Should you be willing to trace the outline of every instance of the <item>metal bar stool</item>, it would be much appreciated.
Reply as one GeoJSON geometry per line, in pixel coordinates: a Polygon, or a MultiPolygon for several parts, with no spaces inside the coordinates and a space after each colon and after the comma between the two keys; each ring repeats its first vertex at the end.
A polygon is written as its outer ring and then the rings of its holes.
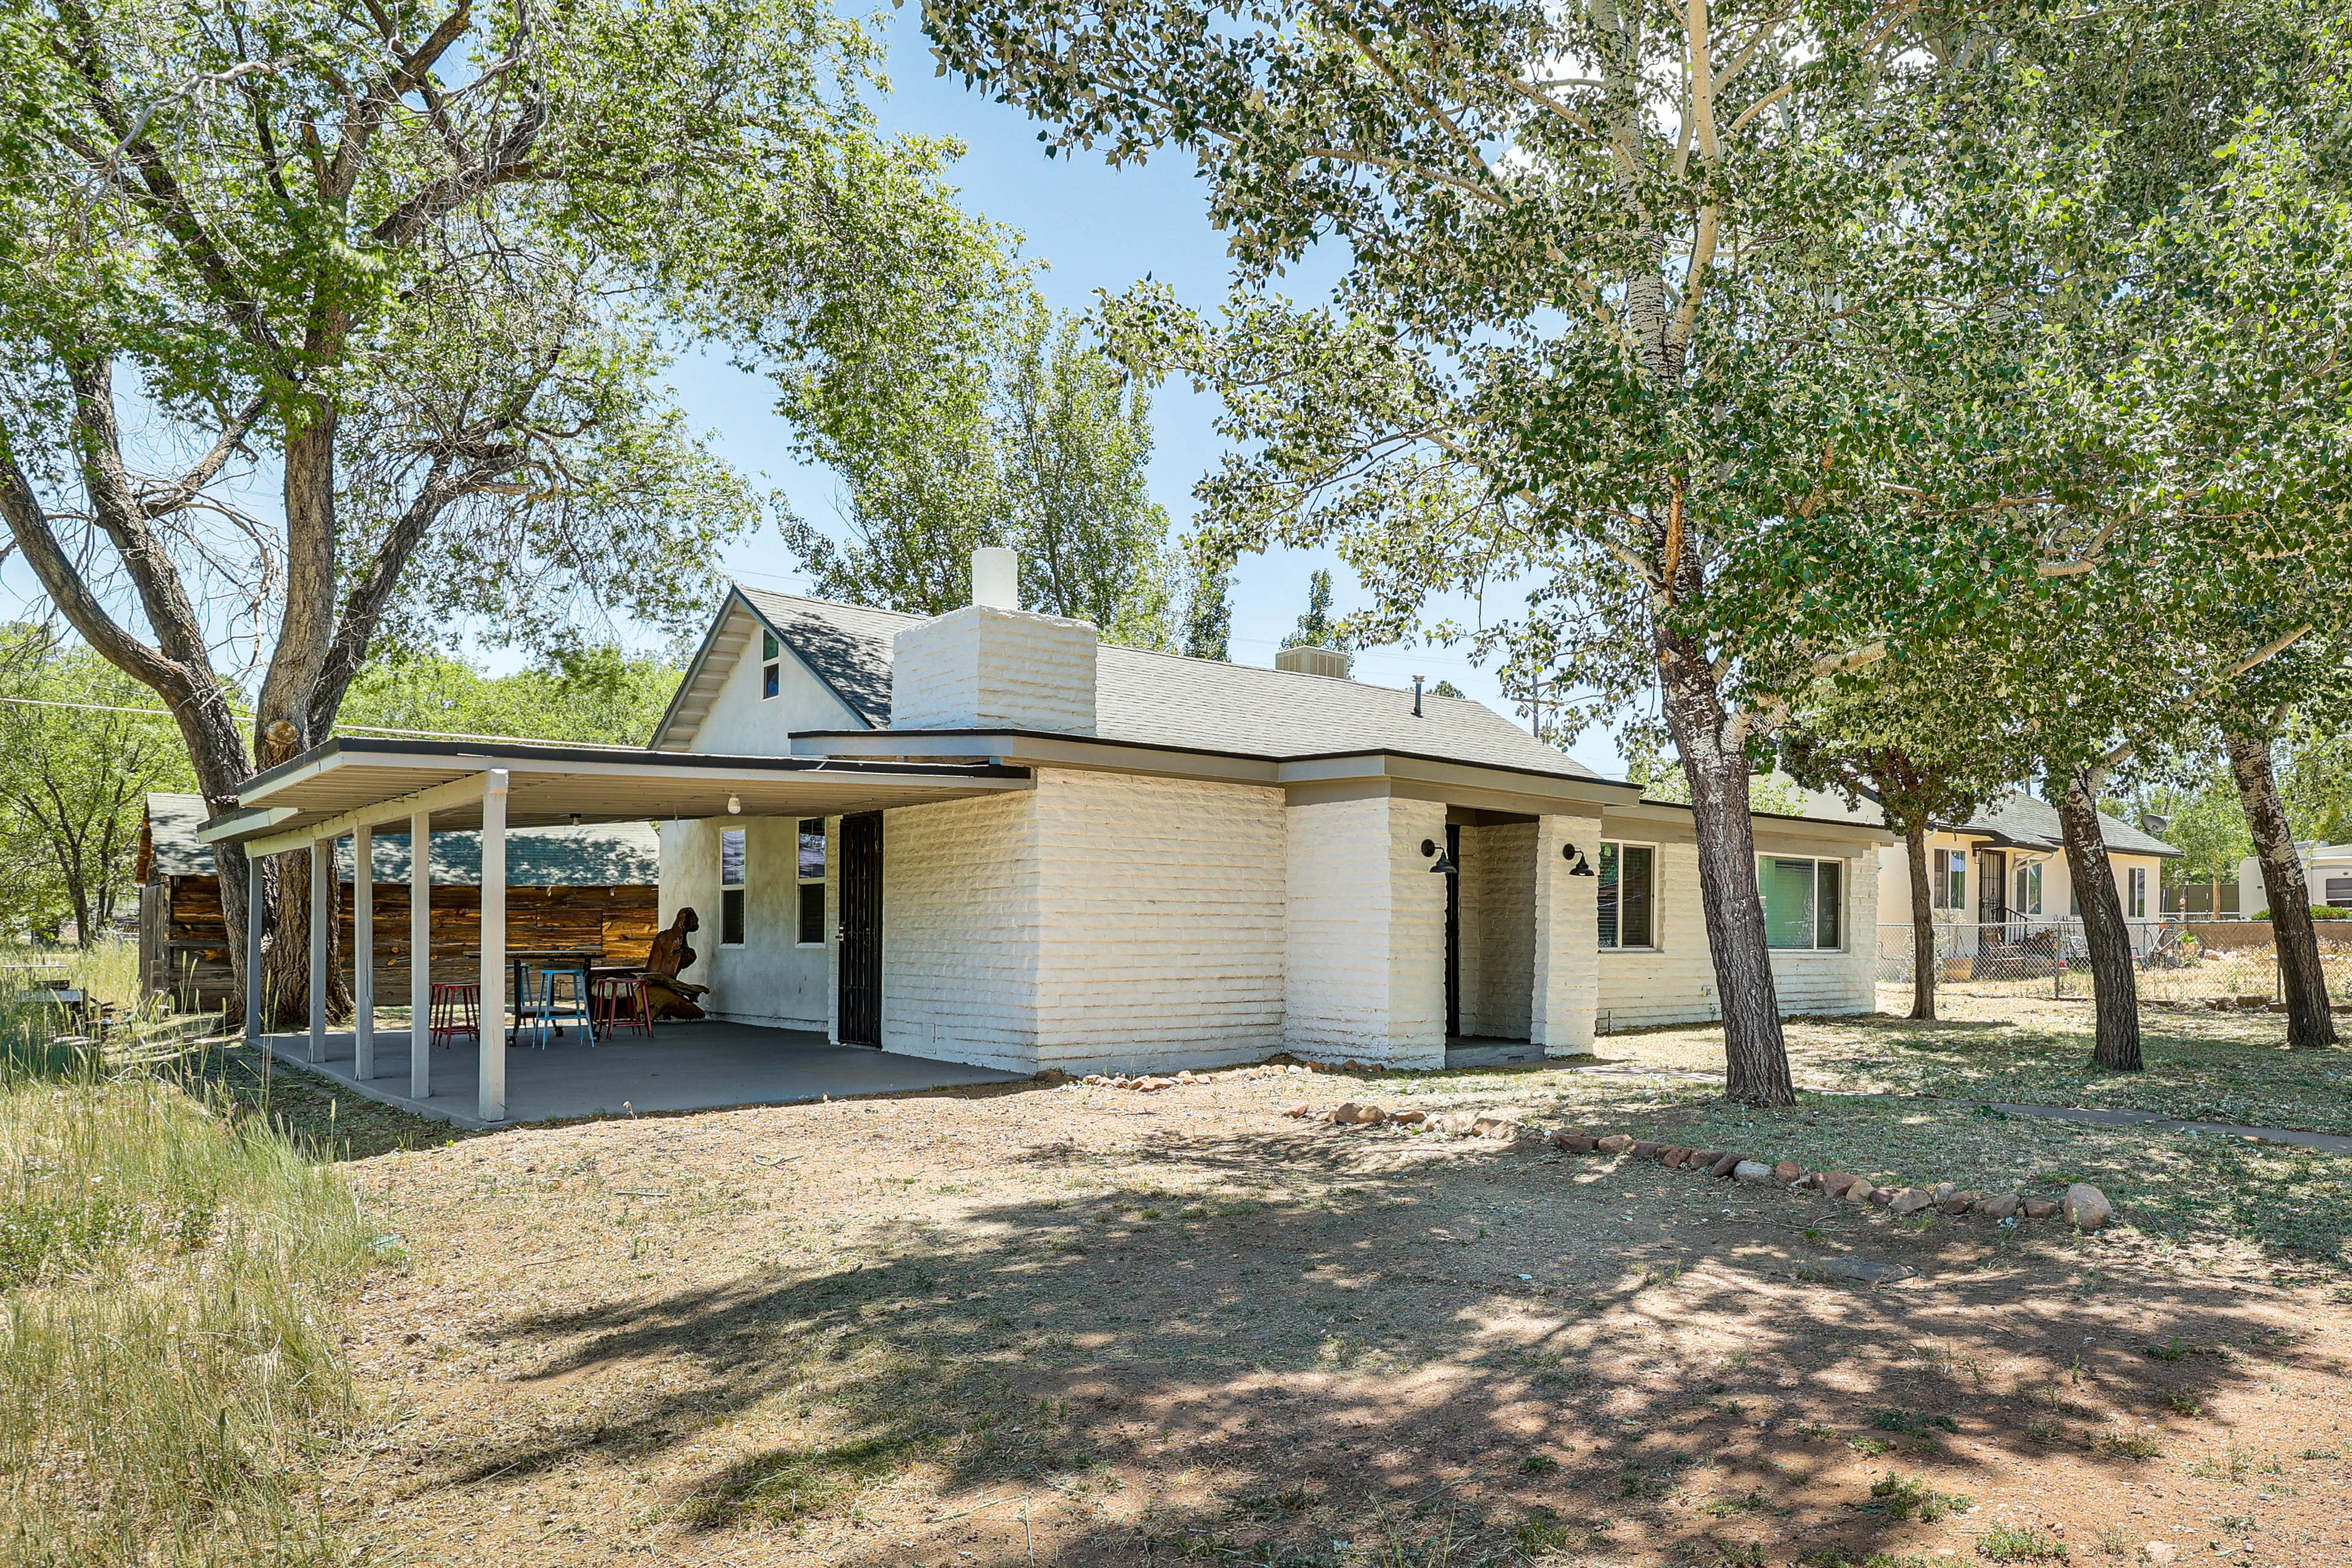
{"type": "Polygon", "coordinates": [[[649,996],[643,974],[605,974],[593,975],[591,983],[592,1011],[609,1039],[620,1026],[650,1037],[652,1034],[649,996]]]}
{"type": "Polygon", "coordinates": [[[428,1043],[437,1047],[451,1047],[457,1035],[469,1035],[480,1041],[479,1005],[480,988],[478,983],[453,983],[433,982],[429,989],[428,1043]]]}
{"type": "Polygon", "coordinates": [[[589,979],[585,966],[556,965],[542,969],[538,975],[538,999],[528,1022],[533,1046],[543,1048],[563,1020],[577,1021],[593,1048],[596,1041],[595,1021],[592,1010],[589,979]]]}

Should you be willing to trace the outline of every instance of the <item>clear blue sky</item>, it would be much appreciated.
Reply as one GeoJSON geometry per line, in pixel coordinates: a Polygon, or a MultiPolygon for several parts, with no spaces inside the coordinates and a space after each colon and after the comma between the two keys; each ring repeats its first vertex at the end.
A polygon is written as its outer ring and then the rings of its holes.
{"type": "MultiPolygon", "coordinates": [[[[1095,158],[1045,159],[1034,121],[935,73],[915,5],[884,14],[892,94],[879,108],[888,132],[954,136],[970,149],[952,174],[966,205],[1023,234],[1028,255],[1047,264],[1039,282],[1051,305],[1068,311],[1090,309],[1097,290],[1122,291],[1148,274],[1171,285],[1188,304],[1212,309],[1226,293],[1229,272],[1223,237],[1207,224],[1202,195],[1189,159],[1174,157],[1115,171],[1095,158]]],[[[717,432],[724,456],[784,489],[801,514],[824,528],[837,522],[836,490],[828,473],[794,463],[766,383],[709,358],[678,363],[672,381],[695,423],[717,432]]],[[[1347,568],[1328,552],[1286,552],[1242,560],[1236,567],[1232,655],[1240,663],[1270,664],[1281,638],[1305,608],[1310,572],[1330,567],[1339,609],[1362,602],[1347,568]]],[[[1192,515],[1192,487],[1224,449],[1214,429],[1215,402],[1175,383],[1160,389],[1153,406],[1157,447],[1150,478],[1154,497],[1183,525],[1192,515]]],[[[1407,686],[1414,672],[1445,679],[1509,715],[1492,676],[1473,667],[1463,649],[1425,646],[1370,650],[1358,657],[1357,676],[1381,685],[1407,686]]],[[[781,542],[769,533],[730,551],[726,568],[747,582],[788,591],[806,589],[781,542]]],[[[1614,776],[1622,773],[1612,737],[1595,730],[1570,750],[1590,766],[1614,776]]],[[[1285,288],[1302,300],[1328,287],[1341,258],[1328,258],[1291,274],[1285,288]]],[[[1477,608],[1465,600],[1432,605],[1430,618],[1475,622],[1477,608]]]]}

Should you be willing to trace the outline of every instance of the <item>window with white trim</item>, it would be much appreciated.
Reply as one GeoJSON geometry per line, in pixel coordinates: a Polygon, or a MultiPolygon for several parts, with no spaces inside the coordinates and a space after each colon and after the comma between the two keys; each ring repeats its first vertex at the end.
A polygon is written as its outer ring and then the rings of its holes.
{"type": "Polygon", "coordinates": [[[746,829],[722,829],[720,851],[720,946],[738,947],[745,944],[746,916],[747,854],[746,829]]]}
{"type": "Polygon", "coordinates": [[[2036,861],[2020,865],[2012,872],[2012,893],[2010,912],[2014,915],[2040,915],[2042,911],[2042,862],[2036,861]]]}
{"type": "Polygon", "coordinates": [[[762,632],[762,672],[761,676],[762,700],[779,697],[781,686],[781,664],[779,641],[772,632],[762,632]]]}
{"type": "Polygon", "coordinates": [[[1931,907],[1941,910],[1965,910],[1967,904],[1967,854],[1965,850],[1936,849],[1931,851],[1931,907]]]}
{"type": "Polygon", "coordinates": [[[2127,917],[2133,919],[2146,919],[2147,912],[2147,872],[2146,868],[2133,867],[2127,871],[2127,917]]]}
{"type": "Polygon", "coordinates": [[[819,817],[798,822],[796,857],[798,880],[797,943],[803,946],[823,945],[824,939],[824,883],[827,845],[824,820],[819,817]]]}
{"type": "Polygon", "coordinates": [[[1603,841],[1600,847],[1599,886],[1599,946],[1603,949],[1654,949],[1656,945],[1656,846],[1603,841]]]}
{"type": "Polygon", "coordinates": [[[1758,875],[1769,947],[1777,950],[1832,951],[1843,948],[1843,860],[1767,855],[1759,858],[1758,875]]]}

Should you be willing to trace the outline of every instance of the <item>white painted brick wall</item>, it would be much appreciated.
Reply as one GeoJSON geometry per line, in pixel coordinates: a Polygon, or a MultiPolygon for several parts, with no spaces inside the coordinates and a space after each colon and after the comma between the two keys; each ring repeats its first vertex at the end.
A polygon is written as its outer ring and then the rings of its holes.
{"type": "Polygon", "coordinates": [[[1035,792],[1040,870],[1041,950],[1037,1009],[1037,1063],[1075,1072],[1171,1070],[1260,1059],[1282,1047],[1286,876],[1284,797],[1280,789],[1041,769],[1035,792]]]}
{"type": "MultiPolygon", "coordinates": [[[[1659,951],[1600,952],[1599,1006],[1606,1027],[1614,1031],[1717,1019],[1721,1014],[1699,895],[1696,845],[1669,843],[1659,846],[1659,951]]],[[[1874,924],[1876,907],[1876,847],[1857,845],[1855,856],[1846,860],[1847,917],[1845,952],[1832,953],[1776,951],[1772,955],[1776,986],[1782,1013],[1833,1014],[1868,1012],[1875,1008],[1874,924]]]]}
{"type": "Polygon", "coordinates": [[[1597,942],[1597,877],[1572,876],[1573,864],[1562,855],[1563,846],[1574,844],[1597,874],[1601,822],[1597,816],[1544,816],[1537,822],[1532,897],[1535,942],[1529,1037],[1551,1057],[1591,1055],[1600,978],[1597,942]]]}
{"type": "Polygon", "coordinates": [[[1443,1066],[1444,878],[1431,875],[1420,843],[1443,839],[1444,807],[1435,803],[1375,798],[1300,804],[1288,807],[1285,1047],[1324,1061],[1352,1059],[1417,1068],[1443,1066]]]}
{"type": "Polygon", "coordinates": [[[1092,735],[1096,730],[1097,629],[1088,622],[980,605],[970,605],[898,633],[893,640],[892,727],[896,729],[959,729],[1008,727],[1092,735]]]}
{"type": "Polygon", "coordinates": [[[1023,1072],[1035,1071],[1039,953],[1037,811],[1033,792],[1013,793],[897,809],[884,814],[883,975],[883,1045],[889,1051],[1023,1072]]]}

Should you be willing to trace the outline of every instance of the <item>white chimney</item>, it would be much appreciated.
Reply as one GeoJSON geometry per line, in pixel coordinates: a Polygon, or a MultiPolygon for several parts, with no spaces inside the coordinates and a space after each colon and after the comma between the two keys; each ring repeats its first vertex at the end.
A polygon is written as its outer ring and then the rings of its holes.
{"type": "Polygon", "coordinates": [[[984,547],[974,550],[971,559],[973,605],[1006,610],[1019,610],[1018,563],[1014,551],[1003,547],[984,547]]]}
{"type": "Polygon", "coordinates": [[[1095,731],[1097,629],[1087,621],[1022,612],[1017,606],[1018,563],[1012,550],[985,547],[972,553],[973,604],[898,633],[893,640],[891,728],[898,730],[1021,730],[1090,735],[1095,731]]]}

